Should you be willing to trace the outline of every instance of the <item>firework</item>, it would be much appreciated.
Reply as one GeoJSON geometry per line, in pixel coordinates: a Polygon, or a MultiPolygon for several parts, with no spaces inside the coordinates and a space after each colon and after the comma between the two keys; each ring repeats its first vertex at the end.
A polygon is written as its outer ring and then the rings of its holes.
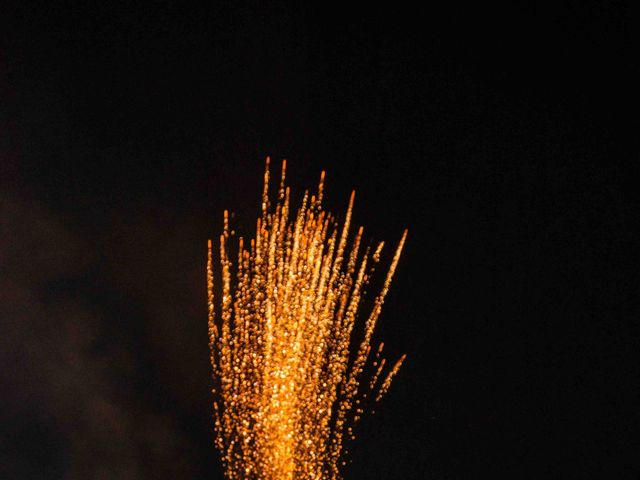
{"type": "Polygon", "coordinates": [[[212,244],[209,240],[207,270],[209,321],[209,341],[214,378],[214,417],[217,447],[221,454],[227,478],[264,480],[339,479],[347,441],[354,439],[353,428],[363,413],[365,401],[377,401],[386,393],[405,356],[389,367],[382,354],[382,342],[371,355],[373,334],[408,232],[402,235],[379,293],[357,334],[364,291],[379,260],[384,242],[373,248],[361,248],[363,227],[348,242],[354,199],[352,192],[341,229],[333,216],[322,209],[324,171],[315,195],[305,194],[299,209],[291,216],[289,187],[285,185],[286,165],[283,161],[277,200],[272,206],[269,196],[269,162],[267,158],[260,217],[257,221],[255,238],[246,243],[241,236],[233,260],[229,247],[231,233],[228,212],[224,211],[224,229],[220,239],[221,293],[219,319],[215,316],[212,244]],[[367,382],[361,380],[370,369],[371,373],[367,382]]]}

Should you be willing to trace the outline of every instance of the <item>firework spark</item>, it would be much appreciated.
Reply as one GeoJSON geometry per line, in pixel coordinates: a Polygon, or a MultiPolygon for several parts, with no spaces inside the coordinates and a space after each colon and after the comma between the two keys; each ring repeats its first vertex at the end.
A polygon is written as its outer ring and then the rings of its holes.
{"type": "Polygon", "coordinates": [[[354,199],[352,192],[341,231],[334,217],[322,209],[324,175],[322,171],[317,194],[309,196],[307,191],[295,216],[290,218],[290,190],[285,184],[286,162],[282,162],[282,172],[275,208],[269,201],[269,161],[267,157],[262,198],[262,215],[257,221],[256,236],[247,244],[240,236],[234,271],[228,247],[231,233],[228,212],[224,212],[224,230],[220,238],[221,292],[220,319],[215,319],[212,246],[209,240],[207,271],[210,350],[214,376],[214,416],[217,447],[221,453],[227,479],[285,480],[302,479],[339,479],[347,440],[354,439],[353,427],[361,417],[365,400],[373,398],[377,401],[385,394],[404,359],[404,355],[385,372],[386,360],[382,358],[383,343],[370,360],[372,336],[405,242],[407,230],[402,235],[381,288],[366,319],[357,343],[352,339],[365,289],[380,258],[383,241],[374,249],[361,249],[363,228],[348,242],[354,199]],[[368,382],[362,382],[363,373],[368,367],[373,371],[368,382]]]}

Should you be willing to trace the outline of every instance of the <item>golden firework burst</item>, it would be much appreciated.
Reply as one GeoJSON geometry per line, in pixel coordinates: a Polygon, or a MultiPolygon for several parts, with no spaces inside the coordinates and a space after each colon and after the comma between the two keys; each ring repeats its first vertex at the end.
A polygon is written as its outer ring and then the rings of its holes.
{"type": "Polygon", "coordinates": [[[262,480],[339,479],[346,440],[354,438],[353,428],[363,413],[363,401],[368,398],[377,401],[385,394],[404,360],[404,355],[385,371],[386,360],[382,358],[383,342],[371,356],[372,336],[407,236],[405,230],[396,249],[382,286],[364,323],[360,341],[355,344],[352,339],[366,287],[380,258],[384,242],[361,252],[362,226],[348,243],[354,200],[352,191],[342,228],[332,215],[322,209],[324,171],[315,196],[305,192],[300,209],[290,218],[290,189],[285,185],[286,165],[284,160],[275,206],[269,200],[269,161],[267,157],[262,198],[262,213],[257,222],[255,237],[247,244],[240,236],[233,270],[229,245],[231,235],[228,212],[224,211],[224,229],[220,239],[221,287],[220,319],[215,318],[212,245],[209,240],[207,270],[209,320],[209,340],[215,385],[213,405],[217,447],[221,454],[226,475],[229,480],[250,479],[262,480]],[[372,371],[368,382],[362,382],[363,373],[368,366],[372,371]]]}

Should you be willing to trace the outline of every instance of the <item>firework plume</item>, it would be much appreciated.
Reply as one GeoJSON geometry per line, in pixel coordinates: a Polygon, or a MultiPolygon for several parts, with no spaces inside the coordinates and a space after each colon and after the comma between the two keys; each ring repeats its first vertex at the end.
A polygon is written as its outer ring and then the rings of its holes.
{"type": "Polygon", "coordinates": [[[282,162],[282,172],[275,206],[269,200],[269,162],[267,158],[262,197],[262,212],[257,224],[255,238],[246,243],[240,236],[236,256],[229,253],[230,232],[228,211],[224,211],[224,230],[220,238],[221,294],[219,319],[214,311],[214,294],[212,244],[209,240],[207,271],[210,350],[214,376],[214,417],[217,447],[221,454],[227,478],[264,480],[339,479],[347,440],[354,439],[353,428],[360,418],[366,401],[377,401],[386,393],[405,356],[388,368],[382,354],[383,342],[372,351],[372,337],[407,235],[406,229],[397,247],[383,283],[367,315],[359,314],[365,289],[380,257],[384,242],[373,248],[361,248],[362,227],[348,241],[354,200],[352,192],[342,227],[322,207],[324,176],[322,171],[317,193],[310,196],[306,191],[299,210],[292,216],[290,210],[290,190],[285,184],[286,162],[282,162]]]}

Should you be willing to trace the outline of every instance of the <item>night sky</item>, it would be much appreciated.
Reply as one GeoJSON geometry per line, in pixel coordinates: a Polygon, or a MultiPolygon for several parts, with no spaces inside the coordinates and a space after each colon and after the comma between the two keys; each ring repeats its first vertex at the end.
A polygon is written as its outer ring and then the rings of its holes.
{"type": "Polygon", "coordinates": [[[410,10],[399,3],[364,6],[215,2],[197,8],[182,2],[107,2],[1,3],[0,19],[0,479],[222,479],[222,468],[213,445],[205,283],[206,240],[219,237],[223,208],[233,210],[235,230],[248,236],[256,226],[265,156],[286,160],[294,198],[316,185],[322,169],[327,170],[326,199],[328,209],[343,216],[351,189],[356,189],[355,223],[364,225],[367,240],[397,242],[406,226],[410,235],[376,333],[394,358],[406,352],[408,359],[377,412],[363,423],[345,479],[637,479],[640,471],[637,412],[637,332],[630,306],[638,294],[637,262],[625,252],[639,244],[630,232],[640,207],[631,195],[637,187],[638,162],[624,141],[632,131],[630,89],[637,66],[630,47],[632,22],[623,1],[530,2],[530,6],[444,3],[410,10]]]}

